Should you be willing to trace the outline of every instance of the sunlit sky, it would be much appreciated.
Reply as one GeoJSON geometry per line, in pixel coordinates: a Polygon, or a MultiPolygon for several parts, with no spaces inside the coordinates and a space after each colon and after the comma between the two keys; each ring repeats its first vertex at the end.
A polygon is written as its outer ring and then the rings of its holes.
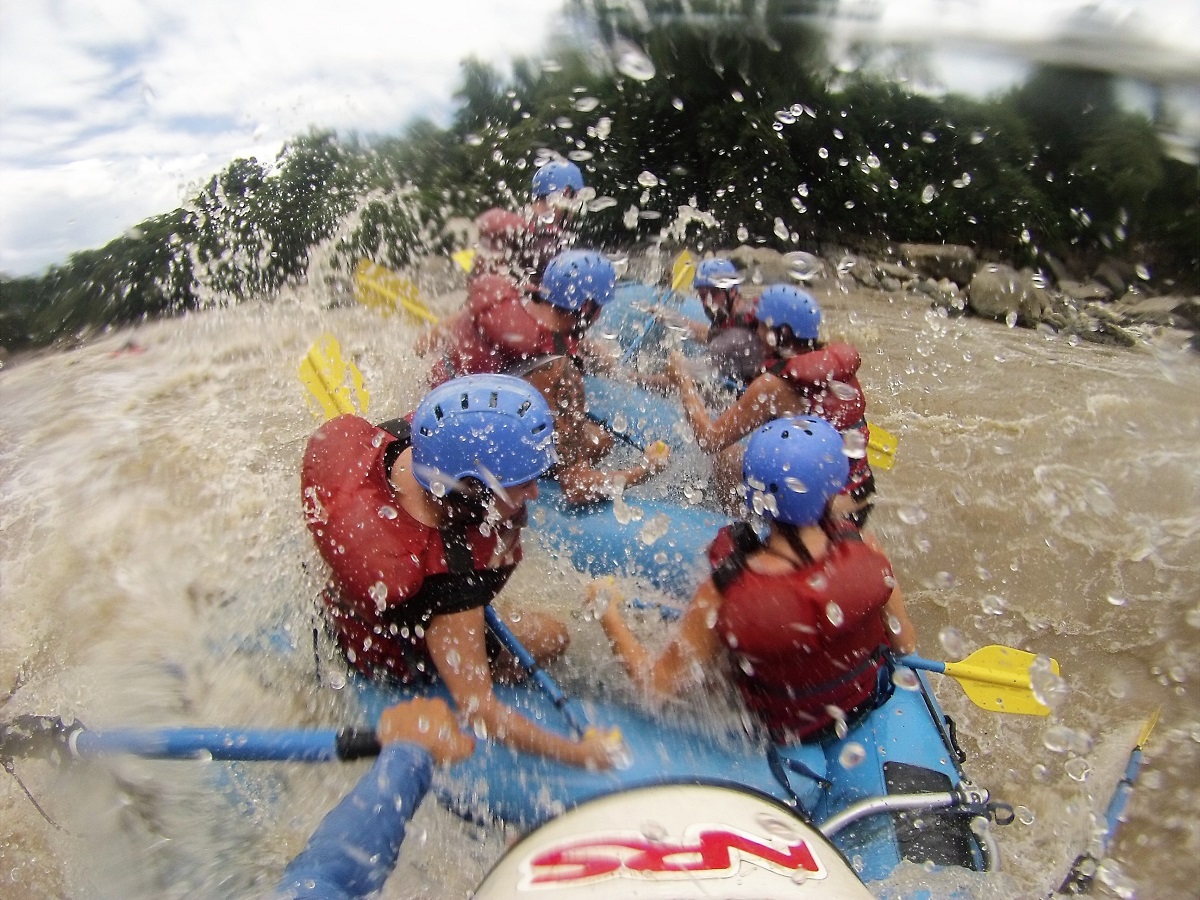
{"type": "MultiPolygon", "coordinates": [[[[418,114],[447,122],[461,59],[473,54],[507,67],[510,56],[537,54],[555,23],[563,0],[343,0],[318,6],[270,0],[104,0],[6,0],[0,3],[0,273],[32,274],[78,250],[102,245],[147,217],[176,207],[205,180],[240,155],[272,159],[282,141],[314,125],[370,133],[394,133],[418,114]]],[[[933,34],[944,34],[956,49],[937,57],[934,73],[953,88],[982,92],[1004,86],[1021,68],[970,41],[972,36],[1019,47],[1063,45],[1053,34],[1072,12],[1088,6],[1102,53],[1121,55],[1131,69],[1177,57],[1195,85],[1200,67],[1200,3],[1151,0],[1084,4],[1076,0],[848,0],[843,4],[883,11],[875,31],[923,43],[933,34]]]]}

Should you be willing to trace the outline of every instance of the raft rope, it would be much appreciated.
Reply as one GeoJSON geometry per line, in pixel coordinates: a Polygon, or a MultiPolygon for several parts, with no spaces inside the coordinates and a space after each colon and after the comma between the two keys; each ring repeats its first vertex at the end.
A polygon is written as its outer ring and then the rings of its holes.
{"type": "Polygon", "coordinates": [[[12,759],[7,757],[2,760],[3,767],[5,771],[12,775],[29,801],[33,806],[46,821],[57,830],[69,835],[72,834],[50,818],[46,812],[29,790],[17,773],[12,759]]]}

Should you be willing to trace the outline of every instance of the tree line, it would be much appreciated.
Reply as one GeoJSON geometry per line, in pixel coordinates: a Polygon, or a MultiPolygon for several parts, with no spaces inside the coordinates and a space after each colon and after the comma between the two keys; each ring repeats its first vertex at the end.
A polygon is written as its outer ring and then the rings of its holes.
{"type": "Polygon", "coordinates": [[[152,218],[100,249],[81,251],[39,277],[0,280],[0,346],[15,350],[77,340],[100,329],[271,294],[291,280],[307,277],[314,248],[326,246],[333,271],[349,272],[360,257],[401,269],[415,256],[452,250],[447,221],[525,199],[532,170],[550,153],[576,159],[597,197],[583,221],[588,242],[613,250],[662,237],[696,248],[752,243],[784,250],[876,246],[896,241],[961,243],[1020,265],[1042,266],[1049,254],[1084,274],[1102,258],[1115,257],[1146,267],[1156,279],[1195,288],[1200,267],[1200,186],[1196,167],[1165,154],[1150,118],[1121,108],[1111,75],[1040,67],[1024,84],[989,100],[920,94],[863,66],[847,73],[829,64],[821,32],[783,0],[756,5],[755,16],[731,15],[736,4],[692,2],[687,16],[670,16],[671,0],[646,4],[653,16],[569,0],[574,31],[550,45],[543,58],[518,61],[508,74],[472,58],[463,62],[453,119],[447,128],[419,120],[398,136],[341,135],[318,130],[291,140],[274,160],[236,159],[181,208],[152,218]]]}

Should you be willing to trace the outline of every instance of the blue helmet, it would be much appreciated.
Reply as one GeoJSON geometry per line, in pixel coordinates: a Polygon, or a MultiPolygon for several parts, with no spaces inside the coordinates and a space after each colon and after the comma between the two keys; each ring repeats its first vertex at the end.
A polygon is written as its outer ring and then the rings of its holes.
{"type": "Polygon", "coordinates": [[[412,420],[412,447],[413,475],[423,487],[439,495],[454,489],[456,481],[473,476],[490,488],[508,488],[534,480],[556,462],[553,417],[543,396],[531,384],[510,375],[482,374],[456,378],[430,391],[417,407],[412,420]]]}
{"type": "Polygon", "coordinates": [[[822,313],[817,302],[809,293],[790,285],[777,284],[769,286],[760,296],[756,306],[755,319],[771,328],[789,327],[795,337],[804,340],[818,340],[822,313]]]}
{"type": "Polygon", "coordinates": [[[546,301],[557,307],[572,311],[579,311],[590,301],[602,307],[612,299],[616,278],[615,269],[611,261],[600,252],[580,250],[568,250],[558,254],[548,264],[543,275],[539,292],[546,301]]]}
{"type": "Polygon", "coordinates": [[[727,258],[715,257],[701,261],[696,267],[693,284],[694,289],[708,288],[721,289],[727,289],[741,282],[741,276],[733,262],[727,258]]]}
{"type": "Polygon", "coordinates": [[[816,416],[796,416],[777,419],[763,426],[752,435],[743,457],[743,482],[747,504],[752,512],[768,519],[795,525],[813,524],[821,520],[829,501],[845,487],[849,473],[849,461],[845,454],[842,436],[830,423],[816,416]]]}
{"type": "Polygon", "coordinates": [[[542,198],[569,188],[576,193],[583,189],[584,183],[581,171],[573,162],[559,159],[550,161],[545,164],[534,173],[532,180],[532,194],[534,198],[542,198]]]}

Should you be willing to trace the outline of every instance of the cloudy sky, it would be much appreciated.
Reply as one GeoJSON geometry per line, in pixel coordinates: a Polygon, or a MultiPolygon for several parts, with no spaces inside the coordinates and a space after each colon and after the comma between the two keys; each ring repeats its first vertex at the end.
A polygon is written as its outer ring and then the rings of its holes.
{"type": "MultiPolygon", "coordinates": [[[[511,56],[538,52],[563,0],[345,0],[315,4],[262,0],[0,0],[0,273],[32,274],[78,250],[101,245],[151,215],[173,209],[205,179],[239,156],[273,157],[281,142],[313,125],[366,132],[395,132],[418,113],[446,122],[461,60],[470,53],[503,64],[511,56]]],[[[1008,50],[1067,46],[1054,32],[1078,10],[1089,10],[1089,25],[1075,33],[1079,53],[1122,59],[1131,70],[1176,59],[1195,85],[1200,67],[1200,2],[1188,0],[843,0],[843,9],[862,8],[876,17],[875,31],[922,44],[940,34],[956,48],[941,58],[954,87],[994,88],[1011,75],[1013,66],[982,47],[997,42],[1008,50]]]]}
{"type": "Polygon", "coordinates": [[[272,157],[282,141],[315,125],[372,132],[395,131],[417,114],[446,115],[460,60],[471,54],[498,60],[539,47],[562,0],[340,0],[317,4],[262,0],[1,0],[0,5],[0,271],[27,275],[80,249],[103,244],[150,215],[174,209],[193,187],[238,156],[272,157]]]}

